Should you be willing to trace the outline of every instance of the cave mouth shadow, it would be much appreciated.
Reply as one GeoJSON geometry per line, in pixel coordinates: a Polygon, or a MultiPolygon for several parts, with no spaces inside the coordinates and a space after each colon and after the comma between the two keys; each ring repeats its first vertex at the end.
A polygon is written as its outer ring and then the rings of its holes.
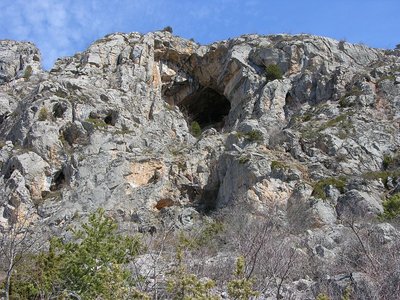
{"type": "Polygon", "coordinates": [[[203,130],[212,127],[220,131],[225,126],[225,119],[228,115],[231,108],[230,102],[227,98],[211,88],[205,87],[200,87],[199,89],[184,98],[178,105],[180,109],[187,117],[188,123],[197,122],[203,130]]]}
{"type": "Polygon", "coordinates": [[[50,191],[55,191],[59,190],[65,185],[66,181],[66,177],[63,171],[64,170],[59,170],[61,171],[58,171],[54,174],[51,186],[50,187],[50,191]]]}

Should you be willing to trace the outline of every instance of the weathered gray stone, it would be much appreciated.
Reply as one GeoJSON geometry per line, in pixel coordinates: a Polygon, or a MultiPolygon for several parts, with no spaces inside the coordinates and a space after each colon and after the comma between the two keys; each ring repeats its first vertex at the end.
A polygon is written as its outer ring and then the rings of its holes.
{"type": "Polygon", "coordinates": [[[328,203],[317,199],[311,198],[312,189],[310,186],[302,184],[303,185],[297,185],[294,190],[287,203],[287,216],[289,225],[292,231],[297,233],[306,231],[308,229],[318,228],[326,225],[330,225],[336,223],[336,214],[334,208],[328,203]]]}
{"type": "Polygon", "coordinates": [[[354,217],[358,218],[373,217],[383,212],[383,208],[380,200],[376,198],[369,194],[355,190],[352,190],[347,192],[338,199],[338,203],[336,207],[339,217],[345,219],[354,217]]]}
{"type": "Polygon", "coordinates": [[[16,170],[23,176],[26,185],[29,189],[32,199],[38,199],[42,197],[41,192],[49,189],[49,182],[48,178],[50,170],[49,164],[43,160],[40,156],[33,152],[29,152],[16,156],[11,157],[8,161],[3,167],[1,174],[5,180],[9,179],[16,170]]]}
{"type": "Polygon", "coordinates": [[[27,42],[19,42],[8,40],[0,40],[0,84],[6,83],[14,79],[23,77],[27,79],[34,73],[41,70],[40,63],[40,53],[38,49],[31,43],[27,42]]]}

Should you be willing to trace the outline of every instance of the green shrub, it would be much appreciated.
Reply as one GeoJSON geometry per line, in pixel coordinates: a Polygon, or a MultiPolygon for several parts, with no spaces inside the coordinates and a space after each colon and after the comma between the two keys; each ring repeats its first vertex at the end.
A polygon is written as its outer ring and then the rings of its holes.
{"type": "Polygon", "coordinates": [[[283,170],[290,168],[284,163],[279,161],[275,161],[275,160],[271,162],[271,170],[272,170],[285,169],[283,170]]]}
{"type": "Polygon", "coordinates": [[[86,121],[94,125],[95,128],[103,128],[108,126],[108,125],[103,119],[97,118],[93,118],[89,117],[86,121]]]}
{"type": "Polygon", "coordinates": [[[351,300],[352,289],[351,286],[347,286],[343,292],[341,300],[351,300]]]}
{"type": "Polygon", "coordinates": [[[347,97],[344,96],[340,97],[339,102],[339,106],[342,108],[349,107],[349,105],[346,100],[346,98],[347,97]]]}
{"type": "MultiPolygon", "coordinates": [[[[13,279],[12,286],[15,293],[21,295],[21,299],[46,299],[55,298],[66,293],[72,293],[79,295],[79,299],[128,299],[128,291],[137,295],[141,294],[130,288],[132,283],[131,275],[124,266],[128,262],[141,251],[142,245],[138,237],[123,236],[117,233],[117,224],[111,219],[105,216],[104,210],[100,209],[90,216],[88,222],[82,225],[81,229],[72,231],[72,239],[66,242],[59,238],[53,238],[50,242],[49,251],[41,253],[29,260],[30,264],[15,273],[21,276],[13,279]]],[[[146,299],[145,295],[138,299],[146,299]]],[[[60,298],[65,299],[70,297],[60,298]]]]}
{"type": "Polygon", "coordinates": [[[395,179],[399,177],[400,177],[400,171],[396,170],[394,171],[374,171],[366,172],[361,176],[366,180],[377,180],[381,179],[384,185],[387,186],[388,178],[391,177],[395,179]]]}
{"type": "Polygon", "coordinates": [[[329,296],[323,293],[321,293],[314,299],[317,300],[330,300],[329,296]]]}
{"type": "Polygon", "coordinates": [[[48,111],[46,107],[42,107],[39,112],[38,116],[38,120],[41,121],[46,121],[48,117],[48,111]]]}
{"type": "Polygon", "coordinates": [[[393,163],[393,158],[389,155],[384,155],[382,165],[383,163],[383,167],[385,170],[389,168],[388,167],[393,163]]]}
{"type": "Polygon", "coordinates": [[[25,81],[29,80],[30,76],[31,78],[32,72],[32,67],[29,65],[28,65],[25,70],[24,73],[23,77],[25,80],[25,81]]]}
{"type": "Polygon", "coordinates": [[[319,131],[322,131],[328,128],[334,127],[340,124],[341,125],[347,126],[346,120],[347,121],[348,121],[347,117],[349,116],[347,114],[343,114],[336,117],[335,118],[328,121],[322,125],[319,129],[319,131]]]}
{"type": "Polygon", "coordinates": [[[341,108],[352,107],[356,105],[356,103],[348,101],[348,97],[352,96],[356,96],[357,97],[362,95],[363,93],[363,91],[357,86],[353,86],[350,91],[349,89],[339,100],[339,105],[341,108]]]}
{"type": "Polygon", "coordinates": [[[236,133],[236,136],[240,139],[244,138],[245,139],[252,142],[262,142],[263,140],[263,136],[261,131],[257,130],[252,130],[250,131],[245,133],[240,131],[236,133]]]}
{"type": "Polygon", "coordinates": [[[238,160],[239,164],[245,164],[250,161],[250,157],[246,155],[241,155],[243,156],[240,156],[238,160]]]}
{"type": "Polygon", "coordinates": [[[185,247],[189,249],[197,249],[206,248],[209,250],[213,248],[217,248],[216,243],[218,242],[219,238],[225,229],[223,223],[218,221],[208,221],[205,225],[200,228],[198,232],[194,235],[189,235],[181,232],[179,236],[180,248],[185,247]]]}
{"type": "Polygon", "coordinates": [[[233,299],[247,300],[253,297],[257,297],[259,294],[258,292],[253,290],[253,281],[250,279],[248,279],[245,273],[245,261],[243,256],[240,256],[236,262],[236,267],[234,275],[235,278],[228,282],[228,292],[229,296],[233,299]]]}
{"type": "Polygon", "coordinates": [[[382,217],[389,220],[394,218],[400,215],[400,193],[398,193],[390,197],[386,200],[383,203],[384,213],[383,211],[382,217]]]}
{"type": "Polygon", "coordinates": [[[356,86],[353,86],[350,91],[348,91],[345,95],[346,97],[353,96],[360,96],[364,93],[363,92],[360,87],[356,86]]]}
{"type": "Polygon", "coordinates": [[[312,118],[312,114],[308,113],[304,114],[302,117],[302,121],[305,122],[310,121],[312,118]]]}
{"type": "Polygon", "coordinates": [[[202,229],[200,233],[196,238],[195,240],[196,244],[200,247],[207,246],[209,246],[214,239],[220,234],[224,231],[224,226],[222,222],[214,221],[210,221],[212,222],[207,222],[205,226],[202,229]]]}
{"type": "Polygon", "coordinates": [[[197,121],[193,121],[191,124],[190,128],[191,134],[195,137],[199,138],[202,132],[201,128],[198,122],[197,121]]]}
{"type": "Polygon", "coordinates": [[[250,132],[246,133],[246,139],[253,142],[261,142],[263,140],[263,136],[261,132],[257,130],[251,130],[250,132]]]}
{"type": "Polygon", "coordinates": [[[123,125],[122,123],[121,128],[120,130],[117,130],[113,133],[118,134],[128,134],[133,132],[133,130],[130,130],[128,126],[124,124],[123,125]]]}
{"type": "Polygon", "coordinates": [[[66,290],[79,291],[82,299],[94,299],[101,298],[110,299],[114,296],[121,295],[126,291],[130,275],[128,271],[124,269],[123,264],[126,264],[130,258],[138,254],[142,246],[138,238],[118,235],[117,232],[117,224],[111,219],[106,216],[104,210],[98,210],[96,213],[91,215],[88,222],[82,225],[82,229],[74,231],[74,240],[70,242],[56,244],[57,251],[64,261],[60,269],[60,274],[66,289],[66,290]]]}
{"type": "Polygon", "coordinates": [[[376,82],[379,83],[380,83],[386,80],[393,81],[396,79],[395,75],[387,75],[380,77],[378,81],[376,82]]]}
{"type": "Polygon", "coordinates": [[[400,157],[399,153],[397,153],[392,156],[393,155],[384,155],[382,164],[384,169],[387,170],[396,170],[399,168],[400,164],[400,157]]]}
{"type": "Polygon", "coordinates": [[[320,180],[315,183],[313,187],[314,187],[312,194],[312,196],[314,196],[321,199],[326,199],[327,197],[326,198],[325,188],[330,185],[335,187],[336,188],[342,193],[344,192],[344,189],[346,185],[346,178],[343,176],[341,176],[337,178],[335,177],[331,177],[323,179],[320,180]]]}
{"type": "Polygon", "coordinates": [[[176,256],[176,265],[170,273],[169,277],[167,280],[167,291],[171,297],[170,299],[178,299],[187,300],[191,299],[198,300],[206,300],[204,299],[215,300],[220,298],[212,294],[212,289],[215,285],[214,281],[209,279],[204,281],[199,280],[195,274],[190,274],[186,269],[186,267],[183,261],[184,254],[182,249],[178,248],[176,256]]]}
{"type": "Polygon", "coordinates": [[[325,122],[318,127],[316,124],[308,124],[301,130],[302,138],[315,140],[319,137],[319,133],[329,128],[336,128],[338,138],[344,139],[348,137],[354,130],[354,126],[351,121],[352,120],[348,117],[352,114],[348,113],[345,113],[325,122]]]}
{"type": "Polygon", "coordinates": [[[165,27],[164,27],[162,31],[166,32],[173,33],[173,30],[171,26],[167,26],[165,27]]]}
{"type": "Polygon", "coordinates": [[[278,79],[282,79],[282,73],[278,65],[274,64],[269,64],[271,65],[266,66],[266,78],[268,82],[271,81],[278,79]]]}

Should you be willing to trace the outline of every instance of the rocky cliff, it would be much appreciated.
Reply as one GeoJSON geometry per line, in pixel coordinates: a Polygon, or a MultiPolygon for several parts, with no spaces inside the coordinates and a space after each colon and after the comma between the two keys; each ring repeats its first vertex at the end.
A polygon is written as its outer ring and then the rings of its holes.
{"type": "Polygon", "coordinates": [[[128,224],[143,232],[158,230],[164,226],[187,229],[201,221],[203,215],[236,210],[244,217],[261,221],[272,215],[287,232],[301,238],[303,249],[327,262],[342,250],[350,229],[342,224],[346,222],[370,222],[372,232],[378,232],[389,241],[399,234],[393,226],[376,218],[384,212],[383,201],[398,192],[400,97],[400,50],[382,50],[311,35],[247,35],[205,46],[172,35],[168,32],[111,34],[93,43],[86,51],[58,60],[49,72],[41,70],[39,50],[29,43],[0,40],[0,225],[5,228],[17,210],[32,211],[52,229],[80,218],[102,206],[122,224],[128,224]],[[271,77],[270,65],[281,73],[271,77]]]}

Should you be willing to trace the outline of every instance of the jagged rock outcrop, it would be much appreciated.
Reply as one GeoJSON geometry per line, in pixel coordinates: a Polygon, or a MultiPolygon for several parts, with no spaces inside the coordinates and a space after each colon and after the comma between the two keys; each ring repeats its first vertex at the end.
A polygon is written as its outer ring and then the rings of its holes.
{"type": "MultiPolygon", "coordinates": [[[[399,57],[388,55],[385,51],[308,35],[246,36],[205,46],[173,36],[165,31],[142,35],[137,33],[109,35],[91,45],[86,51],[57,61],[49,73],[39,70],[40,53],[32,44],[2,41],[2,112],[1,135],[4,142],[11,141],[15,146],[12,150],[4,148],[2,177],[5,185],[8,177],[10,160],[20,150],[42,158],[49,166],[40,176],[46,177],[48,187],[42,184],[33,198],[52,189],[60,191],[59,207],[63,216],[99,206],[120,207],[126,215],[143,208],[152,214],[157,201],[168,198],[176,205],[203,205],[217,207],[251,201],[256,210],[267,211],[273,203],[284,210],[296,183],[340,175],[351,177],[380,170],[384,156],[395,153],[398,143],[397,102],[399,98],[399,86],[397,82],[399,57]],[[266,82],[265,67],[275,63],[284,75],[283,79],[266,82]],[[192,136],[189,129],[192,121],[197,121],[205,132],[198,141],[192,136]],[[286,190],[278,199],[265,200],[265,193],[276,196],[273,180],[286,190]],[[29,78],[21,79],[21,72],[29,65],[33,71],[29,78]]],[[[52,201],[44,201],[44,207],[52,201]]]]}
{"type": "Polygon", "coordinates": [[[32,74],[33,73],[37,72],[41,69],[40,64],[40,52],[32,43],[11,41],[9,40],[2,40],[0,43],[0,84],[3,84],[9,82],[14,79],[21,78],[29,79],[32,74]]]}
{"type": "MultiPolygon", "coordinates": [[[[342,232],[341,223],[348,218],[373,218],[383,211],[381,197],[398,190],[395,160],[399,148],[400,57],[396,51],[386,51],[310,35],[277,35],[269,36],[247,35],[205,46],[174,36],[165,31],[145,34],[133,33],[108,35],[92,44],[86,51],[58,60],[49,72],[40,69],[40,53],[31,43],[0,41],[0,187],[1,226],[5,226],[19,202],[36,209],[37,214],[54,227],[101,207],[113,213],[119,221],[134,224],[142,231],[172,223],[176,228],[188,228],[198,219],[199,212],[242,206],[243,214],[266,215],[277,212],[281,223],[295,234],[317,236],[322,231],[342,232]],[[277,65],[283,75],[282,79],[267,80],[266,67],[270,65],[277,65]],[[197,139],[191,130],[193,122],[197,122],[203,131],[197,139]]],[[[336,256],[340,241],[319,247],[329,255],[336,256]]]]}

